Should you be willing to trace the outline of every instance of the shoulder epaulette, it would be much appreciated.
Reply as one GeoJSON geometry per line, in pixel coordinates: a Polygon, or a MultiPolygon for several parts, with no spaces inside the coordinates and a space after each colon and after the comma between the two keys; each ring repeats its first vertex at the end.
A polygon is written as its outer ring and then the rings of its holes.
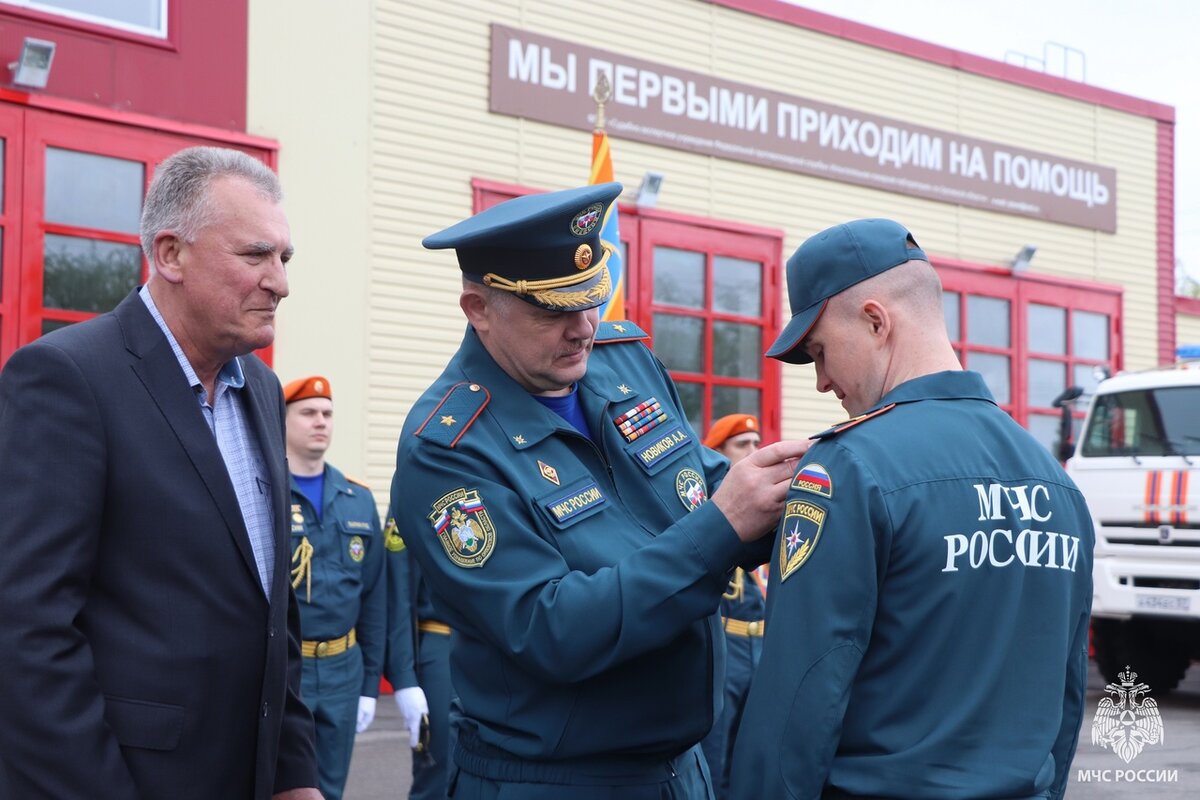
{"type": "Polygon", "coordinates": [[[346,480],[351,483],[355,484],[368,490],[372,489],[367,483],[354,477],[347,475],[345,475],[346,480]]]}
{"type": "Polygon", "coordinates": [[[818,440],[830,438],[842,432],[883,414],[895,407],[895,402],[874,411],[854,417],[850,419],[837,424],[831,427],[826,430],[811,436],[808,438],[818,440]]]}
{"type": "Polygon", "coordinates": [[[490,394],[487,389],[476,383],[462,382],[452,387],[429,416],[416,431],[416,436],[448,448],[453,448],[489,402],[490,394]]]}
{"type": "Polygon", "coordinates": [[[629,341],[647,340],[651,337],[635,324],[626,320],[604,321],[599,324],[594,341],[598,344],[604,344],[629,341]]]}

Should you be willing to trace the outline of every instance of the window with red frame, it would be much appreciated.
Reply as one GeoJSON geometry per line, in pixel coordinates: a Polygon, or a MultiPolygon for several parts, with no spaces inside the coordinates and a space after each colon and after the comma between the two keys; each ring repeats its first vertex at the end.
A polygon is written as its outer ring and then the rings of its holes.
{"type": "Polygon", "coordinates": [[[935,263],[943,283],[943,310],[951,340],[964,367],[982,374],[998,404],[1052,451],[1059,438],[1061,411],[1055,404],[1068,388],[1075,385],[1084,391],[1083,400],[1068,405],[1073,421],[1073,442],[1086,410],[1085,400],[1095,388],[1100,370],[1115,372],[1120,365],[1121,288],[1083,284],[1042,276],[1013,277],[996,271],[935,263]]]}
{"type": "MultiPolygon", "coordinates": [[[[0,364],[18,347],[52,330],[108,312],[149,276],[138,238],[142,203],[156,164],[178,150],[196,144],[221,144],[205,140],[0,103],[0,303],[0,364]]],[[[248,149],[251,154],[267,161],[268,152],[248,149]]]]}
{"type": "Polygon", "coordinates": [[[778,437],[779,365],[762,357],[778,327],[781,237],[653,217],[638,219],[639,239],[637,264],[630,271],[635,320],[652,335],[655,352],[671,373],[692,426],[703,434],[714,420],[731,413],[749,413],[758,416],[766,438],[778,437]]]}
{"type": "MultiPolygon", "coordinates": [[[[779,326],[782,232],[622,205],[619,209],[622,251],[626,274],[626,316],[652,336],[653,349],[673,377],[691,425],[702,436],[714,420],[728,413],[752,413],[759,417],[765,442],[780,436],[780,372],[778,363],[762,357],[779,326]]],[[[475,212],[529,191],[520,187],[479,180],[473,181],[475,212]]]]}
{"type": "Polygon", "coordinates": [[[168,9],[168,0],[144,0],[116,2],[98,2],[94,0],[0,0],[2,4],[45,14],[49,16],[58,16],[88,24],[103,26],[164,39],[167,35],[168,9]]]}

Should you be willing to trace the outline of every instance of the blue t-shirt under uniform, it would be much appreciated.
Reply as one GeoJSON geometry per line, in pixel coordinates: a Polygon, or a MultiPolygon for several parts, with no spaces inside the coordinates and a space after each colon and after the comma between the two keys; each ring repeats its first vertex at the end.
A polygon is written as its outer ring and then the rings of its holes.
{"type": "Polygon", "coordinates": [[[322,472],[314,476],[301,476],[293,474],[292,477],[298,488],[311,503],[318,522],[321,522],[324,478],[324,469],[322,472]]]}
{"type": "Polygon", "coordinates": [[[569,394],[562,396],[553,396],[531,395],[536,401],[557,414],[590,440],[595,441],[589,427],[578,397],[577,386],[573,385],[569,394]]]}

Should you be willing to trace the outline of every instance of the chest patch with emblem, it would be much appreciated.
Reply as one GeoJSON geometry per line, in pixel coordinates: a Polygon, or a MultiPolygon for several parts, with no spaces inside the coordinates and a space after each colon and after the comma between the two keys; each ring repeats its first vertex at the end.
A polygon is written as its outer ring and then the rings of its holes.
{"type": "Polygon", "coordinates": [[[825,509],[805,500],[791,500],[786,504],[779,547],[779,579],[781,583],[807,562],[817,546],[827,513],[825,509]]]}
{"type": "Polygon", "coordinates": [[[362,561],[365,553],[365,547],[362,537],[356,535],[351,537],[348,547],[348,552],[352,560],[356,562],[362,561]]]}
{"type": "Polygon", "coordinates": [[[459,488],[444,495],[432,504],[432,512],[427,516],[446,553],[453,563],[464,568],[482,567],[493,553],[496,542],[496,532],[478,491],[459,488]]]}
{"type": "Polygon", "coordinates": [[[686,509],[690,512],[699,507],[707,498],[707,490],[704,478],[696,471],[690,468],[684,468],[676,475],[675,486],[677,494],[686,509]]]}

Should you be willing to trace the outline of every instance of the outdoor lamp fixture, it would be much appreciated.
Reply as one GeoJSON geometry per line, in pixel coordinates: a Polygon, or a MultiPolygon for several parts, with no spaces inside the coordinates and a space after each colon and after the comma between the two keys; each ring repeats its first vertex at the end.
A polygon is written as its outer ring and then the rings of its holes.
{"type": "Polygon", "coordinates": [[[636,206],[643,208],[651,208],[656,206],[664,176],[661,172],[647,171],[644,175],[636,196],[636,206]]]}
{"type": "Polygon", "coordinates": [[[1020,273],[1028,270],[1032,259],[1037,250],[1037,246],[1027,244],[1021,248],[1013,260],[1011,266],[1013,273],[1020,273]]]}
{"type": "Polygon", "coordinates": [[[56,47],[55,42],[27,37],[25,37],[19,60],[8,64],[13,73],[12,84],[20,86],[41,89],[46,87],[48,80],[56,47]]]}

